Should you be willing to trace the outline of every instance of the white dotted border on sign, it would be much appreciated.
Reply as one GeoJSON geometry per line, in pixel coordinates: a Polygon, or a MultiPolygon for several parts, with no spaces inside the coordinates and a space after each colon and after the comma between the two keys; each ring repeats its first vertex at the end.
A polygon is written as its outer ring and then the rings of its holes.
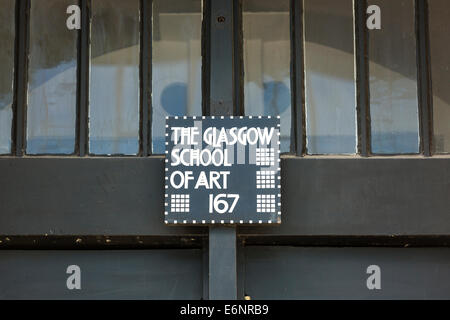
{"type": "Polygon", "coordinates": [[[267,220],[250,220],[246,221],[242,220],[237,221],[231,220],[223,220],[217,221],[213,220],[207,221],[209,220],[204,220],[198,221],[194,220],[190,221],[186,220],[178,220],[170,219],[168,220],[164,220],[165,224],[175,224],[173,225],[182,224],[188,225],[197,224],[216,224],[216,223],[225,225],[230,224],[234,225],[239,224],[259,224],[266,223],[271,224],[276,223],[278,224],[282,222],[279,220],[275,221],[271,219],[267,220]]]}
{"type": "MultiPolygon", "coordinates": [[[[280,116],[274,116],[276,117],[270,116],[165,116],[165,119],[168,120],[171,118],[176,119],[194,119],[194,120],[198,118],[205,119],[213,119],[217,118],[224,119],[230,119],[237,118],[242,119],[246,118],[253,119],[253,118],[264,119],[264,118],[271,119],[273,118],[280,119],[280,116]]],[[[279,126],[279,124],[276,125],[279,126]]]]}
{"type": "MultiPolygon", "coordinates": [[[[197,222],[196,220],[188,221],[189,220],[165,219],[164,222],[166,224],[171,224],[175,225],[182,224],[186,225],[199,224],[214,224],[218,223],[223,224],[251,224],[256,223],[260,224],[265,223],[271,224],[274,223],[281,224],[281,193],[277,194],[278,200],[277,204],[279,209],[277,213],[277,219],[261,220],[247,220],[249,221],[241,220],[237,221],[231,220],[222,220],[218,221],[214,220],[202,220],[197,222]]],[[[223,119],[242,119],[246,118],[253,119],[253,118],[264,119],[264,118],[271,119],[273,116],[181,116],[171,116],[173,117],[166,116],[165,119],[167,120],[171,118],[176,119],[194,119],[192,120],[201,119],[214,119],[218,118],[223,119]]],[[[165,127],[166,131],[165,136],[165,144],[166,146],[170,143],[167,140],[169,136],[168,128],[169,127],[166,123],[165,127]]],[[[281,173],[278,177],[279,183],[277,187],[281,190],[281,173]]],[[[280,164],[281,160],[278,155],[278,166],[277,171],[281,171],[280,164]]],[[[167,208],[168,204],[165,200],[165,216],[169,215],[168,214],[167,208]]],[[[167,181],[169,177],[165,176],[165,189],[168,189],[167,181]]],[[[277,135],[280,136],[280,122],[276,126],[278,129],[277,135]]],[[[278,154],[281,154],[280,147],[278,149],[278,154]]],[[[280,139],[278,139],[278,145],[281,145],[280,139]]],[[[169,168],[165,167],[165,172],[167,172],[169,168]]],[[[168,164],[168,159],[165,159],[165,163],[168,164]]],[[[169,194],[165,194],[165,198],[167,198],[169,194]]],[[[277,119],[280,119],[280,116],[276,116],[277,119]]],[[[164,154],[168,154],[167,149],[164,154]]]]}

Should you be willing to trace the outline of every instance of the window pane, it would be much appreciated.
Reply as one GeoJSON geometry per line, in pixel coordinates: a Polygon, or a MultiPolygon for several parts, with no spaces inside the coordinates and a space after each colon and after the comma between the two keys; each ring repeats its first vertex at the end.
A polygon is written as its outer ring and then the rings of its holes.
{"type": "Polygon", "coordinates": [[[379,5],[382,15],[380,30],[369,30],[370,105],[372,152],[378,154],[409,153],[417,153],[419,149],[419,134],[416,61],[416,45],[414,11],[414,0],[376,0],[368,3],[379,5]]]}
{"type": "Polygon", "coordinates": [[[357,146],[356,106],[354,58],[354,24],[352,0],[304,0],[305,74],[307,149],[308,154],[356,154],[357,146]]]}
{"type": "Polygon", "coordinates": [[[433,146],[436,153],[450,153],[450,92],[449,88],[450,80],[450,60],[449,56],[450,52],[450,40],[449,42],[450,26],[449,20],[450,14],[450,2],[447,0],[429,0],[429,26],[430,38],[431,60],[431,67],[433,99],[434,135],[433,146]]]}
{"type": "Polygon", "coordinates": [[[14,57],[15,34],[15,23],[14,19],[15,15],[15,0],[2,0],[0,3],[0,62],[0,118],[0,154],[7,154],[11,152],[11,136],[12,114],[13,92],[14,57]]]}
{"type": "Polygon", "coordinates": [[[282,152],[289,152],[291,139],[291,100],[290,77],[290,33],[289,0],[266,1],[244,0],[243,5],[243,38],[244,60],[244,102],[246,115],[281,115],[281,143],[280,147],[282,152]]]}
{"type": "Polygon", "coordinates": [[[118,154],[133,155],[139,153],[139,53],[140,7],[139,0],[93,0],[92,4],[91,57],[89,124],[89,149],[91,154],[118,154]]]}
{"type": "Polygon", "coordinates": [[[75,3],[71,0],[32,0],[31,4],[30,19],[30,41],[27,118],[27,145],[26,150],[28,154],[68,154],[74,152],[75,142],[76,104],[77,84],[77,30],[68,30],[66,23],[67,16],[65,13],[68,6],[75,3]]]}
{"type": "Polygon", "coordinates": [[[153,0],[153,43],[152,62],[152,150],[154,154],[164,153],[165,147],[164,143],[165,123],[165,117],[171,115],[202,115],[201,98],[201,31],[202,13],[200,0],[153,0]]]}

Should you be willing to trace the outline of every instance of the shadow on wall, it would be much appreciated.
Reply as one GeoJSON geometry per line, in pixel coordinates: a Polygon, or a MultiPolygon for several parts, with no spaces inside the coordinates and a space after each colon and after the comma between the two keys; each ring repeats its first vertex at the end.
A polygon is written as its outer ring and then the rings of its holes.
{"type": "Polygon", "coordinates": [[[181,116],[186,114],[188,93],[187,92],[187,84],[180,82],[175,82],[165,87],[162,92],[160,100],[162,108],[170,115],[177,116],[181,116]]]}
{"type": "MultiPolygon", "coordinates": [[[[290,106],[291,98],[289,89],[283,82],[277,81],[264,82],[264,114],[275,115],[281,114],[290,106]]],[[[177,116],[181,116],[186,114],[188,93],[187,84],[180,82],[175,82],[165,87],[162,92],[160,100],[162,108],[170,115],[177,116]]]]}
{"type": "Polygon", "coordinates": [[[271,81],[267,82],[264,82],[263,86],[264,94],[264,114],[271,115],[279,115],[283,113],[291,105],[291,96],[289,88],[282,82],[278,81],[271,81]]]}
{"type": "MultiPolygon", "coordinates": [[[[175,82],[166,86],[162,91],[160,97],[160,105],[166,114],[170,116],[182,116],[187,114],[188,91],[187,84],[182,82],[175,82]]],[[[152,147],[153,153],[158,154],[164,153],[165,147],[165,138],[162,130],[160,134],[159,134],[157,129],[152,136],[152,147]]],[[[161,121],[165,121],[164,116],[160,114],[157,109],[152,112],[156,112],[161,115],[155,117],[161,121]]]]}

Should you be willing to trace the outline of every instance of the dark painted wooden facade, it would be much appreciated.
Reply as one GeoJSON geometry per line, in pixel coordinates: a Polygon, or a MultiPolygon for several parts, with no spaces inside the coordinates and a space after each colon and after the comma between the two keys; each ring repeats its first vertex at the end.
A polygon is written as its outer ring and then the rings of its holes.
{"type": "MultiPolygon", "coordinates": [[[[86,148],[87,64],[88,33],[81,30],[80,46],[78,155],[68,157],[47,156],[33,157],[23,155],[25,90],[26,78],[27,0],[18,0],[18,24],[14,156],[0,156],[0,299],[106,299],[204,299],[231,296],[219,290],[234,290],[238,300],[248,296],[253,299],[319,299],[323,298],[380,299],[446,299],[450,298],[450,253],[448,248],[450,231],[450,159],[445,156],[430,157],[430,98],[427,56],[426,1],[417,0],[418,20],[419,79],[422,149],[419,156],[370,157],[367,122],[368,87],[364,1],[355,1],[355,23],[357,50],[358,115],[361,123],[359,142],[360,156],[305,157],[303,76],[301,3],[293,0],[291,4],[292,54],[293,122],[294,142],[293,153],[282,156],[282,222],[281,226],[224,228],[166,226],[163,222],[164,176],[163,156],[149,154],[150,119],[151,47],[151,25],[145,18],[151,15],[151,7],[143,0],[142,93],[143,126],[140,157],[88,157],[86,148]],[[66,289],[66,266],[77,263],[82,268],[82,290],[66,289]],[[380,265],[382,290],[369,290],[366,286],[368,265],[380,265]]],[[[203,34],[203,69],[204,115],[242,115],[242,70],[240,1],[209,0],[204,7],[203,34]]],[[[89,23],[89,0],[82,0],[83,24],[89,23]]]]}

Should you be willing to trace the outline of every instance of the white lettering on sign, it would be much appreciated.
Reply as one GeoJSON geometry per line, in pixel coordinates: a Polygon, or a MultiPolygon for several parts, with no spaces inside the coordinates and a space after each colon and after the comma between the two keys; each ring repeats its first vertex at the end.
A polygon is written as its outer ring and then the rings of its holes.
{"type": "Polygon", "coordinates": [[[233,145],[238,142],[242,145],[255,145],[258,141],[262,144],[269,144],[272,138],[274,132],[274,128],[249,128],[245,127],[241,128],[234,127],[227,130],[224,128],[219,129],[212,127],[206,129],[203,136],[203,140],[209,145],[215,147],[220,147],[224,143],[227,145],[233,145]]]}
{"type": "Polygon", "coordinates": [[[180,165],[187,166],[229,166],[233,165],[228,161],[228,150],[216,149],[212,151],[208,149],[201,150],[197,149],[173,149],[171,153],[172,161],[170,166],[176,166],[180,165]]]}
{"type": "Polygon", "coordinates": [[[210,171],[209,173],[201,171],[197,177],[194,177],[192,171],[174,171],[170,176],[170,183],[173,188],[178,189],[182,188],[186,189],[190,189],[190,181],[195,181],[194,185],[194,189],[198,189],[202,187],[206,189],[227,189],[227,176],[231,173],[228,171],[210,171]]]}
{"type": "Polygon", "coordinates": [[[188,144],[193,145],[197,145],[197,144],[194,139],[199,134],[198,129],[197,127],[191,127],[187,128],[183,127],[174,127],[172,128],[173,134],[173,138],[174,144],[181,144],[185,145],[188,144]]]}
{"type": "Polygon", "coordinates": [[[239,199],[239,195],[237,194],[218,194],[218,195],[214,197],[214,195],[210,193],[209,198],[209,213],[218,212],[216,213],[222,214],[226,212],[232,213],[239,199]],[[230,205],[226,199],[227,198],[232,198],[233,200],[230,207],[230,205]]]}
{"type": "Polygon", "coordinates": [[[218,189],[227,189],[227,176],[231,173],[228,171],[210,171],[209,174],[209,178],[208,180],[207,175],[203,170],[200,174],[196,184],[194,188],[197,189],[202,186],[206,188],[207,189],[217,188],[218,189]]]}

